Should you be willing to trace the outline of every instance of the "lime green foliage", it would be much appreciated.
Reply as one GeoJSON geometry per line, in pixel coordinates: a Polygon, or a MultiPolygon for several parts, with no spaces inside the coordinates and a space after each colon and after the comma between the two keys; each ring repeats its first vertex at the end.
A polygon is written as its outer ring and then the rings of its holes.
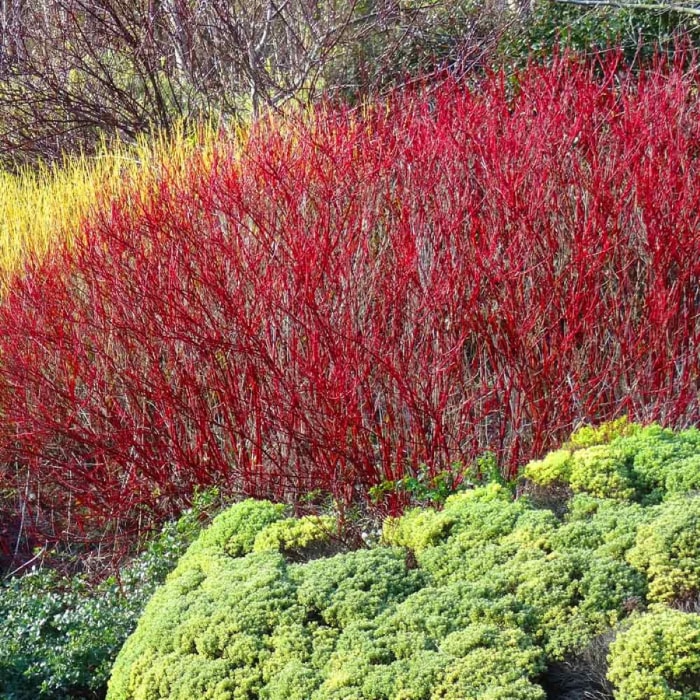
{"type": "Polygon", "coordinates": [[[657,501],[669,495],[700,490],[700,430],[692,428],[677,433],[656,425],[651,425],[626,439],[614,443],[631,463],[631,468],[638,483],[638,489],[646,501],[657,501]]]}
{"type": "Polygon", "coordinates": [[[400,546],[405,546],[419,553],[446,538],[453,526],[455,521],[448,513],[417,508],[409,511],[401,518],[389,518],[385,521],[383,529],[383,539],[385,543],[400,546]]]}
{"type": "Polygon", "coordinates": [[[568,512],[564,522],[550,538],[550,546],[556,549],[586,549],[624,561],[626,552],[635,545],[639,525],[652,521],[656,514],[656,510],[633,503],[622,503],[616,500],[595,498],[586,494],[578,494],[570,499],[568,512]]]}
{"type": "Polygon", "coordinates": [[[474,547],[477,543],[491,541],[510,532],[518,516],[529,508],[525,503],[513,502],[510,492],[506,487],[494,483],[487,486],[449,496],[442,511],[412,509],[400,518],[389,518],[385,521],[383,531],[383,543],[397,546],[405,546],[419,554],[425,549],[444,541],[451,535],[458,536],[461,541],[467,542],[474,547]]]}
{"type": "Polygon", "coordinates": [[[549,486],[558,482],[568,485],[575,493],[586,492],[602,498],[611,498],[628,499],[634,497],[636,492],[632,473],[623,453],[613,445],[602,445],[598,444],[578,450],[561,449],[548,455],[544,459],[528,464],[524,473],[525,477],[542,486],[549,486]]]}
{"type": "Polygon", "coordinates": [[[657,508],[658,515],[647,524],[640,527],[637,534],[636,545],[627,554],[628,561],[645,574],[649,582],[649,599],[658,602],[669,602],[686,599],[700,593],[700,497],[678,498],[667,502],[657,508]]]}
{"type": "Polygon", "coordinates": [[[324,623],[332,627],[343,628],[354,622],[373,619],[386,608],[388,603],[397,603],[408,593],[418,589],[423,579],[416,571],[408,571],[405,553],[399,549],[380,548],[371,550],[362,550],[324,560],[316,560],[302,567],[295,568],[292,573],[296,583],[296,593],[299,603],[314,615],[320,615],[324,623]]]}
{"type": "MultiPolygon", "coordinates": [[[[518,625],[523,620],[516,600],[486,586],[460,583],[433,587],[428,573],[416,567],[403,547],[381,547],[342,554],[301,564],[291,563],[282,553],[319,534],[319,520],[308,518],[298,521],[296,529],[287,519],[264,523],[271,513],[270,504],[248,501],[233,508],[204,534],[149,603],[135,634],[127,641],[114,667],[109,693],[111,699],[189,698],[193,693],[212,698],[301,698],[319,700],[338,698],[410,699],[480,697],[543,698],[542,690],[530,681],[541,668],[542,651],[518,625]],[[235,534],[221,530],[235,521],[246,528],[248,555],[229,556],[224,550],[235,534]],[[250,523],[258,523],[259,533],[251,539],[250,523]]],[[[518,513],[528,508],[508,502],[501,487],[491,487],[449,499],[444,512],[451,513],[458,536],[477,531],[478,520],[490,513],[493,522],[484,541],[492,540],[511,530],[518,513]]]]}
{"type": "Polygon", "coordinates": [[[619,634],[611,646],[609,660],[609,677],[617,689],[615,697],[621,700],[698,700],[700,696],[700,615],[682,612],[658,606],[651,612],[636,617],[628,628],[619,634]]]}
{"type": "Polygon", "coordinates": [[[279,552],[267,551],[236,559],[219,557],[190,560],[176,570],[167,586],[158,591],[148,607],[136,634],[128,640],[114,668],[109,698],[189,698],[193,692],[214,698],[292,697],[324,686],[319,697],[344,697],[335,692],[352,685],[366,684],[366,667],[372,654],[371,635],[372,619],[393,602],[400,600],[419,586],[419,575],[406,569],[405,554],[399,550],[380,549],[361,551],[303,565],[289,565],[279,552]]]}
{"type": "Polygon", "coordinates": [[[328,543],[333,536],[337,536],[337,524],[334,518],[327,516],[307,516],[299,519],[289,518],[274,522],[264,529],[256,536],[253,546],[253,551],[258,552],[273,550],[286,553],[296,550],[302,550],[316,544],[328,543]]]}
{"type": "Polygon", "coordinates": [[[542,670],[543,656],[540,649],[533,645],[529,637],[517,629],[509,628],[502,629],[489,624],[475,624],[446,636],[441,649],[453,654],[457,659],[448,669],[432,697],[443,698],[447,700],[461,700],[465,698],[485,698],[507,700],[544,700],[545,694],[542,688],[526,680],[524,675],[535,676],[542,670]]]}
{"type": "Polygon", "coordinates": [[[549,486],[556,483],[567,485],[576,493],[588,493],[601,498],[613,498],[621,500],[638,500],[646,503],[657,502],[668,495],[700,489],[700,430],[693,428],[678,433],[655,425],[643,427],[628,423],[622,419],[596,429],[585,427],[576,432],[565,448],[551,453],[541,460],[531,462],[525,467],[524,476],[540,486],[549,486]]]}
{"type": "Polygon", "coordinates": [[[283,518],[286,508],[280,504],[273,504],[266,501],[256,502],[248,500],[241,503],[217,516],[209,527],[192,546],[188,552],[188,556],[193,556],[202,552],[214,552],[232,557],[240,557],[252,551],[258,534],[268,525],[283,518]]]}
{"type": "Polygon", "coordinates": [[[570,481],[571,488],[576,492],[586,492],[602,498],[616,498],[624,500],[635,497],[634,478],[629,466],[622,453],[612,445],[596,445],[573,453],[570,481]]]}
{"type": "Polygon", "coordinates": [[[583,426],[575,431],[571,436],[566,446],[572,449],[579,449],[599,445],[608,444],[617,437],[633,435],[638,433],[642,428],[638,424],[630,423],[627,417],[623,416],[621,418],[603,423],[598,426],[583,426]]]}
{"type": "MultiPolygon", "coordinates": [[[[655,426],[644,428],[621,422],[607,428],[576,433],[566,447],[527,467],[528,476],[544,484],[565,483],[573,493],[562,516],[523,497],[515,500],[509,487],[495,482],[448,496],[442,509],[417,508],[385,521],[379,547],[308,560],[295,555],[336,535],[329,517],[284,518],[280,508],[266,502],[245,501],[219,517],[191,548],[150,602],[138,626],[121,651],[110,682],[109,700],[188,699],[193,693],[212,699],[386,700],[543,699],[546,695],[538,682],[551,662],[566,661],[655,601],[691,603],[700,592],[700,495],[673,491],[692,481],[688,467],[700,452],[696,431],[674,433],[655,426]],[[686,469],[684,479],[674,477],[674,468],[686,469]]],[[[610,671],[622,697],[640,679],[610,671]]]]}
{"type": "Polygon", "coordinates": [[[530,462],[525,468],[524,473],[525,477],[542,486],[549,486],[556,482],[569,483],[571,476],[572,452],[567,449],[561,449],[550,453],[543,459],[530,462]]]}

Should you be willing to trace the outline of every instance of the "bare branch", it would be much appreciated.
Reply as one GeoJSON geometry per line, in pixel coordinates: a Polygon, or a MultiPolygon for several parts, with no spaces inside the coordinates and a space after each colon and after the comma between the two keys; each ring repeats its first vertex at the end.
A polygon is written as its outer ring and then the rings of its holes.
{"type": "Polygon", "coordinates": [[[638,9],[659,12],[672,12],[686,14],[694,16],[700,16],[700,7],[661,3],[643,3],[608,0],[555,0],[555,2],[563,4],[569,4],[581,6],[590,6],[594,7],[598,6],[613,7],[620,9],[638,9]]]}

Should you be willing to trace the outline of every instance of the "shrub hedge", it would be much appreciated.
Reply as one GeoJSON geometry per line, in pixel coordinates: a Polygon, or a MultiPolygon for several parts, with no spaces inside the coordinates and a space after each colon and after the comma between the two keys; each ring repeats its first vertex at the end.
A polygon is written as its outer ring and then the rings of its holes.
{"type": "MultiPolygon", "coordinates": [[[[245,139],[218,140],[206,153],[196,152],[176,177],[166,170],[154,181],[103,204],[79,233],[84,245],[58,252],[13,286],[0,310],[0,464],[14,465],[6,480],[37,498],[23,504],[40,536],[103,540],[106,532],[128,532],[178,513],[196,486],[218,485],[226,492],[297,504],[315,490],[347,504],[364,499],[381,482],[408,484],[423,473],[428,483],[448,465],[469,466],[490,449],[507,477],[563,440],[578,423],[622,415],[683,428],[699,420],[700,266],[700,129],[697,66],[664,65],[633,75],[615,55],[602,64],[561,56],[546,67],[532,65],[512,78],[489,74],[476,89],[451,80],[356,110],[320,108],[300,119],[260,121],[245,139]]],[[[610,462],[594,493],[622,498],[630,495],[626,470],[610,462]]],[[[389,492],[381,506],[396,514],[408,500],[406,492],[389,492]]],[[[588,465],[573,455],[573,487],[587,479],[588,465]]]]}

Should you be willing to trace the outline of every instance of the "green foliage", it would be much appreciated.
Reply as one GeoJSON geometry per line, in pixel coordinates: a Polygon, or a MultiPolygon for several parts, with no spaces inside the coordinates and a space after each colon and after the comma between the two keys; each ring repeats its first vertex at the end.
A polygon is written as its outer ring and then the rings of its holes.
{"type": "Polygon", "coordinates": [[[572,434],[566,446],[572,449],[580,449],[598,445],[608,444],[617,437],[633,435],[639,432],[642,428],[638,424],[630,423],[627,417],[623,416],[621,418],[603,423],[598,426],[587,425],[579,428],[572,434]]]}
{"type": "Polygon", "coordinates": [[[442,646],[443,650],[454,655],[456,659],[447,670],[433,697],[443,698],[447,700],[461,700],[465,698],[486,698],[507,700],[543,700],[545,696],[544,690],[526,679],[537,675],[542,669],[543,655],[541,650],[534,645],[529,637],[516,628],[503,629],[489,624],[475,624],[446,636],[442,646]]]}
{"type": "Polygon", "coordinates": [[[656,513],[653,509],[643,507],[635,503],[621,503],[617,500],[596,498],[585,494],[578,494],[571,498],[565,521],[550,537],[550,546],[556,549],[586,549],[624,561],[625,553],[635,545],[638,527],[654,518],[656,513]]]}
{"type": "Polygon", "coordinates": [[[114,576],[93,587],[84,576],[65,577],[50,569],[35,569],[23,576],[9,579],[0,588],[0,697],[9,700],[35,700],[40,697],[59,700],[77,697],[102,697],[117,652],[135,627],[146,603],[202,529],[201,520],[216,498],[215,494],[207,492],[196,498],[194,506],[176,522],[169,523],[126,568],[122,569],[118,578],[114,576]]]}
{"type": "Polygon", "coordinates": [[[611,444],[616,438],[635,434],[641,429],[637,425],[629,424],[626,417],[603,424],[599,427],[585,426],[575,431],[562,449],[549,453],[544,459],[532,462],[525,467],[524,476],[542,486],[549,486],[556,483],[563,483],[571,487],[574,492],[587,492],[602,498],[612,498],[629,499],[635,495],[634,481],[624,453],[611,444]]]}
{"type": "Polygon", "coordinates": [[[209,528],[197,539],[188,553],[189,557],[203,551],[212,551],[232,557],[242,556],[252,551],[258,534],[268,525],[284,518],[285,506],[264,501],[258,502],[247,500],[219,514],[214,520],[209,528]]]}
{"type": "MultiPolygon", "coordinates": [[[[354,651],[349,655],[359,670],[364,659],[354,647],[359,634],[388,605],[418,588],[420,576],[406,569],[405,554],[399,550],[365,550],[303,565],[288,564],[279,552],[267,551],[236,559],[220,557],[183,560],[166,587],[159,590],[149,605],[137,632],[128,640],[116,664],[110,686],[110,698],[186,698],[194,691],[208,692],[231,685],[232,698],[248,698],[259,692],[265,697],[294,697],[300,685],[308,690],[321,684],[317,664],[333,667],[349,645],[354,651]],[[303,662],[311,663],[313,668],[301,669],[303,662]],[[206,676],[208,687],[197,686],[206,676]],[[194,654],[200,663],[188,664],[194,654]],[[194,578],[185,569],[196,569],[194,578]]],[[[343,665],[344,680],[331,673],[325,677],[327,697],[334,697],[334,689],[348,685],[352,667],[343,665]]],[[[356,677],[364,682],[364,672],[356,677]]]]}
{"type": "Polygon", "coordinates": [[[383,541],[387,544],[407,547],[418,554],[427,548],[433,546],[445,538],[449,533],[455,522],[450,514],[417,508],[409,511],[401,518],[386,518],[383,529],[383,541]]]}
{"type": "Polygon", "coordinates": [[[576,493],[585,492],[601,498],[617,498],[623,500],[635,497],[634,479],[624,455],[615,445],[593,445],[584,449],[574,451],[562,449],[549,454],[543,460],[532,462],[525,467],[525,476],[541,486],[549,486],[557,482],[565,483],[576,493]]]}
{"type": "Polygon", "coordinates": [[[324,560],[318,560],[292,570],[297,586],[296,593],[299,603],[315,615],[319,615],[328,626],[344,628],[353,621],[374,619],[390,602],[395,603],[403,599],[406,594],[419,588],[422,577],[417,571],[408,571],[405,553],[401,549],[379,548],[370,550],[362,550],[324,560]]]}
{"type": "Polygon", "coordinates": [[[623,2],[620,6],[583,6],[559,2],[555,0],[542,0],[534,4],[532,12],[519,28],[519,32],[506,34],[501,43],[500,50],[505,62],[522,62],[531,55],[548,59],[555,51],[569,50],[578,52],[591,53],[616,47],[620,49],[628,61],[652,57],[655,46],[672,53],[676,48],[675,37],[680,34],[695,47],[700,40],[700,26],[696,17],[681,12],[659,11],[658,4],[653,9],[635,8],[626,8],[623,2]]]}
{"type": "MultiPolygon", "coordinates": [[[[515,599],[481,586],[458,583],[437,587],[427,585],[426,572],[415,568],[403,547],[377,547],[294,565],[282,555],[291,542],[283,533],[294,533],[294,547],[300,543],[295,537],[317,523],[307,517],[296,531],[287,520],[273,521],[259,531],[248,556],[228,557],[218,535],[204,534],[150,602],[135,634],[128,639],[113,670],[109,698],[184,698],[194,691],[212,697],[315,698],[383,698],[480,697],[483,692],[500,692],[502,697],[541,698],[543,692],[528,680],[540,669],[541,651],[518,626],[522,621],[515,599]],[[451,677],[453,690],[437,691],[451,677]],[[200,662],[191,664],[193,654],[200,662]]],[[[460,536],[475,530],[480,517],[491,512],[495,524],[488,538],[509,531],[516,516],[496,517],[498,509],[525,508],[509,502],[502,487],[492,486],[449,498],[445,510],[460,536]]],[[[234,507],[246,513],[245,520],[233,514],[215,521],[212,530],[224,522],[260,522],[270,505],[247,502],[234,507]]]]}
{"type": "Polygon", "coordinates": [[[444,509],[438,512],[430,510],[412,509],[399,519],[389,518],[385,521],[383,531],[383,541],[387,544],[407,547],[419,555],[426,547],[433,546],[444,540],[450,535],[459,535],[462,540],[468,542],[473,546],[481,542],[493,541],[510,532],[518,516],[529,507],[523,502],[513,502],[510,491],[501,485],[495,483],[450,496],[445,503],[444,509]]]}
{"type": "Polygon", "coordinates": [[[459,462],[453,463],[450,468],[433,474],[426,465],[421,465],[416,475],[394,480],[383,481],[369,489],[370,498],[376,503],[380,502],[389,494],[400,494],[408,496],[412,504],[429,505],[442,505],[451,495],[463,492],[485,484],[496,484],[515,492],[516,481],[507,479],[503,475],[495,454],[487,451],[477,459],[474,464],[465,467],[459,462]]]}
{"type": "Polygon", "coordinates": [[[667,492],[670,484],[693,483],[688,466],[700,451],[697,431],[671,432],[655,426],[644,428],[621,421],[607,427],[577,432],[564,449],[528,466],[528,475],[544,484],[565,483],[572,491],[563,517],[523,497],[514,499],[509,486],[493,482],[446,496],[442,509],[415,508],[385,522],[380,546],[306,561],[292,555],[325,543],[335,524],[328,517],[282,518],[281,510],[269,503],[246,501],[220,516],[190,549],[148,605],[136,630],[121,650],[110,681],[109,700],[184,700],[194,693],[215,699],[394,700],[460,700],[464,699],[543,700],[545,691],[537,682],[554,662],[568,662],[621,624],[624,629],[612,649],[610,675],[620,698],[699,698],[684,691],[695,668],[673,660],[684,648],[695,654],[698,617],[675,612],[637,616],[627,630],[630,614],[658,601],[692,604],[700,592],[700,495],[667,492]],[[660,629],[669,622],[679,643],[663,630],[647,645],[645,624],[660,629]],[[643,651],[645,645],[658,651],[658,670],[643,651]],[[677,694],[658,695],[664,682],[677,694]],[[624,657],[635,656],[631,670],[625,671],[624,657]],[[671,478],[677,467],[687,476],[671,478]]]}
{"type": "Polygon", "coordinates": [[[431,475],[426,465],[421,466],[416,476],[409,476],[396,480],[383,481],[369,489],[369,495],[375,503],[381,502],[386,495],[393,494],[406,494],[414,503],[425,503],[442,504],[449,495],[470,486],[461,477],[461,465],[455,464],[451,469],[441,471],[436,474],[431,475]]]}
{"type": "Polygon", "coordinates": [[[550,453],[544,459],[531,462],[524,468],[524,476],[540,486],[547,487],[556,484],[566,485],[576,493],[586,493],[602,498],[612,498],[623,501],[630,499],[653,503],[671,495],[700,489],[700,431],[695,428],[676,432],[654,425],[643,427],[616,420],[597,429],[585,428],[575,432],[565,448],[550,453]]]}
{"type": "Polygon", "coordinates": [[[566,449],[561,449],[549,453],[541,460],[535,460],[527,464],[523,473],[524,477],[542,486],[549,486],[557,482],[570,483],[571,471],[572,454],[570,450],[566,449]]]}
{"type": "Polygon", "coordinates": [[[513,526],[520,515],[531,508],[525,501],[513,501],[510,490],[501,485],[494,482],[485,486],[451,496],[445,503],[444,512],[455,519],[454,533],[480,540],[487,541],[496,540],[512,531],[513,526]]]}
{"type": "Polygon", "coordinates": [[[548,658],[560,660],[580,649],[623,617],[626,601],[643,595],[645,588],[643,577],[627,564],[601,555],[593,555],[589,550],[559,549],[548,554],[535,550],[516,551],[489,574],[493,581],[500,581],[502,591],[513,591],[514,600],[526,627],[532,631],[533,637],[543,648],[548,658]]]}
{"type": "Polygon", "coordinates": [[[665,503],[657,509],[658,515],[647,524],[640,526],[637,534],[635,546],[627,554],[628,561],[645,574],[649,582],[649,597],[651,601],[662,602],[682,601],[700,594],[700,497],[691,497],[677,498],[665,503]]]}
{"type": "Polygon", "coordinates": [[[630,463],[640,490],[646,502],[656,502],[669,495],[685,493],[700,489],[700,471],[698,461],[700,450],[700,429],[691,428],[677,433],[657,425],[652,425],[642,429],[634,435],[616,443],[630,463]]]}
{"type": "Polygon", "coordinates": [[[610,647],[609,664],[609,677],[616,687],[615,697],[621,700],[698,700],[700,693],[700,615],[682,612],[661,606],[648,613],[636,617],[627,629],[620,633],[610,647]]]}
{"type": "Polygon", "coordinates": [[[596,445],[573,453],[569,483],[574,492],[586,492],[601,498],[614,498],[625,500],[633,498],[636,494],[633,475],[628,464],[619,450],[611,445],[596,445]]]}
{"type": "Polygon", "coordinates": [[[80,581],[64,581],[51,571],[34,571],[21,578],[13,579],[0,590],[0,683],[0,696],[8,698],[69,697],[77,688],[95,692],[104,684],[113,658],[141,612],[132,608],[124,597],[116,595],[112,589],[104,589],[96,596],[87,596],[80,581]]]}
{"type": "Polygon", "coordinates": [[[273,522],[258,533],[253,544],[253,551],[258,552],[272,550],[284,553],[306,549],[314,545],[328,543],[333,536],[337,536],[337,524],[334,518],[327,516],[307,516],[299,519],[289,518],[279,521],[273,522]]]}

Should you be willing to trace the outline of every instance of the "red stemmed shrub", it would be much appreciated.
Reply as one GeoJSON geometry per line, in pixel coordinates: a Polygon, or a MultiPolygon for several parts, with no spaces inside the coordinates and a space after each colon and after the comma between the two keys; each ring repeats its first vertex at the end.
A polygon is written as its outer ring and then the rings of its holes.
{"type": "Polygon", "coordinates": [[[624,415],[683,427],[700,418],[700,125],[697,68],[664,67],[633,77],[613,63],[591,67],[561,57],[551,67],[531,67],[512,81],[493,75],[475,90],[450,82],[355,113],[320,109],[299,123],[260,123],[242,144],[221,140],[211,160],[193,158],[187,179],[163,177],[157,187],[110,203],[84,227],[85,244],[19,279],[0,310],[1,408],[5,430],[2,458],[23,480],[35,520],[53,514],[55,533],[85,534],[169,514],[187,500],[195,486],[217,483],[232,492],[296,501],[311,490],[330,492],[343,503],[363,497],[370,485],[414,472],[422,464],[437,472],[454,462],[469,463],[487,449],[496,451],[506,472],[548,449],[580,423],[624,415]]]}

